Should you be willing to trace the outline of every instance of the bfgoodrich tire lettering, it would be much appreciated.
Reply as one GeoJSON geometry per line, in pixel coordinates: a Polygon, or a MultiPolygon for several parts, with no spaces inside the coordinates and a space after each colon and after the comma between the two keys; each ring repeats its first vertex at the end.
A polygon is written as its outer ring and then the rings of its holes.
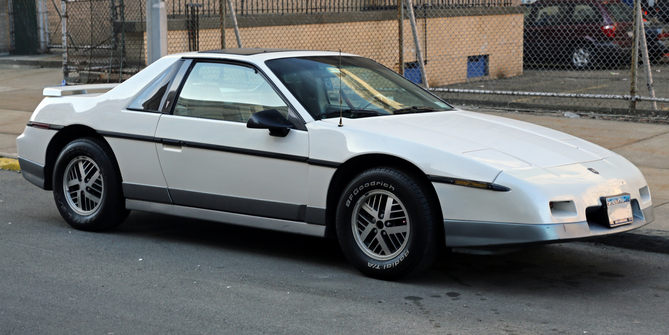
{"type": "Polygon", "coordinates": [[[438,249],[439,231],[436,202],[428,188],[427,183],[395,168],[380,167],[366,170],[354,178],[347,186],[339,201],[336,220],[338,238],[343,251],[347,258],[359,271],[368,276],[381,279],[394,279],[419,273],[429,267],[436,257],[438,249]]]}
{"type": "Polygon", "coordinates": [[[124,198],[122,193],[120,173],[114,162],[111,151],[105,143],[95,138],[81,138],[73,141],[66,145],[57,158],[53,174],[53,194],[58,209],[64,219],[75,229],[91,231],[99,231],[112,228],[122,223],[129,213],[124,206],[124,198]]]}

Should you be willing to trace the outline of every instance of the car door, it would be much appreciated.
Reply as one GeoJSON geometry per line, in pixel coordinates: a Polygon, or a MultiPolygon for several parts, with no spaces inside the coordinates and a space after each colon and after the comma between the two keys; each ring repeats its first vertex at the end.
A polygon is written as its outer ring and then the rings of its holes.
{"type": "Polygon", "coordinates": [[[284,137],[270,136],[268,129],[251,129],[246,127],[246,122],[254,112],[275,108],[285,116],[293,112],[261,72],[249,65],[208,61],[194,61],[179,92],[174,101],[171,113],[161,116],[156,133],[158,155],[172,201],[178,205],[272,218],[304,221],[306,206],[308,167],[306,162],[308,154],[308,132],[301,130],[293,129],[284,137]]]}

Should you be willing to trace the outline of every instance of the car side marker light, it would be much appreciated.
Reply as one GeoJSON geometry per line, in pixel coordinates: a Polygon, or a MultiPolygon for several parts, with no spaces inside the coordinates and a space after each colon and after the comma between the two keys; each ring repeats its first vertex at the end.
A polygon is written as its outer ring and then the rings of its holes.
{"type": "Polygon", "coordinates": [[[510,188],[497,184],[478,181],[461,179],[446,177],[442,177],[430,176],[428,180],[435,182],[467,187],[482,189],[501,192],[507,192],[511,190],[510,188]]]}

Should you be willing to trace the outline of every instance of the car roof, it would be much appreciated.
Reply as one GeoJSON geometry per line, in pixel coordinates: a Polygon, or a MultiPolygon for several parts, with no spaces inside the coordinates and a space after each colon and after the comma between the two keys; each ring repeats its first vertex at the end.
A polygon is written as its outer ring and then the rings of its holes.
{"type": "MultiPolygon", "coordinates": [[[[256,62],[262,62],[266,60],[281,58],[306,57],[315,56],[336,56],[340,55],[340,51],[326,51],[304,50],[283,49],[269,48],[229,48],[227,49],[220,49],[185,53],[174,55],[179,57],[190,58],[229,59],[235,59],[256,62]]],[[[345,53],[341,52],[341,56],[357,56],[357,55],[345,53]]]]}
{"type": "Polygon", "coordinates": [[[288,52],[295,51],[304,51],[306,50],[288,49],[266,48],[229,48],[225,49],[221,49],[202,51],[197,52],[200,53],[206,53],[223,54],[246,55],[254,55],[262,53],[288,52]]]}

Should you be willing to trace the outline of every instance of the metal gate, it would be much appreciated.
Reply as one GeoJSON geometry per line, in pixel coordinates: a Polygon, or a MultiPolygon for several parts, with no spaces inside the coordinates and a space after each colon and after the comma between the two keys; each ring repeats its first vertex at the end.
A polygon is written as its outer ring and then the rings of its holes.
{"type": "MultiPolygon", "coordinates": [[[[126,6],[124,0],[69,0],[60,2],[57,8],[56,1],[52,1],[47,12],[51,15],[59,15],[60,21],[58,25],[50,24],[50,37],[51,45],[62,48],[63,52],[63,67],[64,79],[67,84],[75,84],[109,82],[121,82],[145,67],[143,36],[125,34],[128,24],[133,25],[138,21],[144,21],[144,11],[142,7],[137,5],[138,1],[133,1],[130,9],[126,6]],[[131,22],[126,21],[126,14],[130,10],[131,16],[135,20],[131,22]],[[60,27],[60,35],[55,31],[54,26],[60,27]],[[59,44],[54,43],[56,36],[60,36],[59,44]]],[[[51,16],[49,22],[55,22],[51,16]]]]}

